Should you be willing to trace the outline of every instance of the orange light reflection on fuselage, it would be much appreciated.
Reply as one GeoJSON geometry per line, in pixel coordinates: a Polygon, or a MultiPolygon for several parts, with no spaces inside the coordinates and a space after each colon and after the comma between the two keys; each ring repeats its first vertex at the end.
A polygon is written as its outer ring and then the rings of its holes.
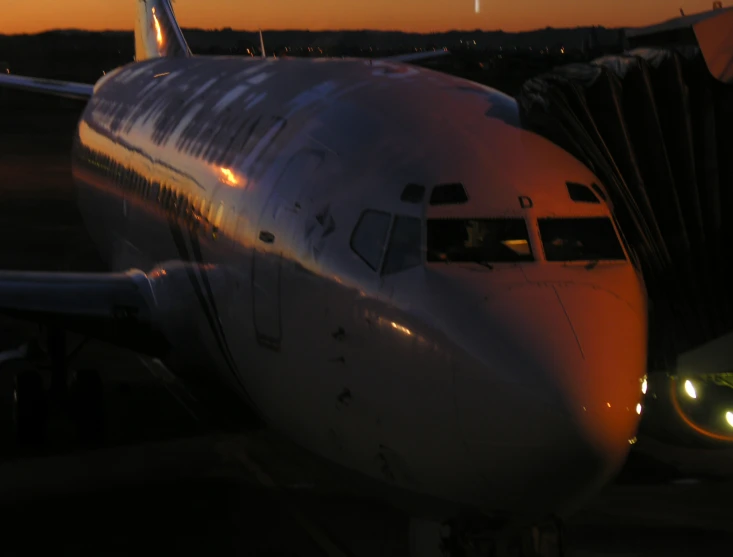
{"type": "MultiPolygon", "coordinates": [[[[231,169],[223,167],[219,167],[219,171],[221,175],[220,180],[225,184],[231,187],[238,187],[241,185],[243,188],[242,182],[243,180],[234,173],[231,169]]],[[[244,181],[246,186],[246,179],[245,181],[244,181]]]]}
{"type": "Polygon", "coordinates": [[[412,331],[409,329],[405,327],[394,322],[391,322],[391,326],[395,329],[405,334],[405,335],[412,336],[412,331]]]}
{"type": "Polygon", "coordinates": [[[155,7],[152,8],[152,13],[156,30],[156,39],[159,47],[163,47],[163,39],[161,27],[157,17],[155,7]]]}

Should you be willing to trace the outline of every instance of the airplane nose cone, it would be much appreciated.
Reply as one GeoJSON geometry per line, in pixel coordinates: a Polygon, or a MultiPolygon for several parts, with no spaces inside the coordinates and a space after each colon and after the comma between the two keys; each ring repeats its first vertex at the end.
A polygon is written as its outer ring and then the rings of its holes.
{"type": "Polygon", "coordinates": [[[604,454],[627,453],[629,440],[635,435],[640,418],[642,395],[641,386],[647,363],[647,332],[646,307],[642,300],[633,305],[609,290],[584,286],[556,286],[555,290],[578,345],[578,352],[567,363],[569,369],[562,376],[558,373],[569,409],[576,418],[593,446],[604,454]]]}
{"type": "Polygon", "coordinates": [[[483,476],[496,496],[506,493],[506,506],[531,505],[539,509],[545,505],[554,510],[601,486],[625,461],[640,418],[637,407],[641,400],[641,383],[646,367],[646,306],[642,296],[623,299],[609,290],[575,284],[563,285],[537,285],[517,287],[488,301],[487,313],[490,321],[501,321],[502,327],[478,349],[461,363],[455,373],[456,406],[467,447],[483,476]],[[517,497],[523,491],[526,498],[517,497]]]}

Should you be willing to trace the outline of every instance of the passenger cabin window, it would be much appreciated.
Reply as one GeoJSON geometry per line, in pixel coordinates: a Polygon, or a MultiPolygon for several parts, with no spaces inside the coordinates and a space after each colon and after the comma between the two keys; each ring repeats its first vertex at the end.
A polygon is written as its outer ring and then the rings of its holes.
{"type": "Polygon", "coordinates": [[[463,184],[458,183],[448,184],[438,185],[433,188],[430,199],[430,205],[445,205],[466,203],[469,200],[463,184]]]}
{"type": "Polygon", "coordinates": [[[420,265],[422,261],[421,254],[421,220],[417,218],[400,216],[397,216],[394,221],[393,227],[382,270],[382,274],[392,274],[412,268],[420,265]]]}
{"type": "Polygon", "coordinates": [[[202,198],[197,201],[197,206],[195,209],[194,217],[196,226],[203,228],[208,222],[205,215],[206,207],[206,200],[202,198]]]}
{"type": "Polygon", "coordinates": [[[391,216],[387,213],[373,210],[368,210],[363,212],[352,235],[350,243],[351,248],[369,267],[376,271],[379,269],[391,220],[391,216]]]}
{"type": "Polygon", "coordinates": [[[430,219],[427,223],[427,259],[432,262],[463,262],[490,263],[535,261],[529,241],[529,235],[524,219],[430,219]]]}
{"type": "MultiPolygon", "coordinates": [[[[218,208],[213,223],[212,234],[215,239],[218,234],[219,230],[221,226],[224,212],[224,205],[225,204],[221,203],[218,208]]],[[[213,209],[213,204],[212,207],[213,209]]]]}
{"type": "Polygon", "coordinates": [[[213,224],[215,219],[215,212],[216,208],[215,204],[211,203],[210,202],[208,210],[208,214],[206,218],[209,224],[213,224]]]}
{"type": "Polygon", "coordinates": [[[573,261],[622,260],[626,259],[623,249],[610,218],[604,217],[595,217],[591,218],[545,218],[539,219],[539,229],[545,254],[547,261],[573,261]]]}
{"type": "Polygon", "coordinates": [[[600,201],[594,192],[589,187],[582,184],[567,182],[566,185],[571,199],[576,202],[594,203],[599,205],[600,201]]]}

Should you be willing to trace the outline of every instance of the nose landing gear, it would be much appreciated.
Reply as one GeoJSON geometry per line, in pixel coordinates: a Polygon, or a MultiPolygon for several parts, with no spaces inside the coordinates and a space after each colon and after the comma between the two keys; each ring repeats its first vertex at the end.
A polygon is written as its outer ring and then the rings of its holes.
{"type": "Polygon", "coordinates": [[[36,370],[23,366],[27,369],[22,369],[15,375],[12,396],[12,425],[15,432],[16,443],[20,445],[39,445],[45,440],[49,409],[48,398],[41,375],[36,370]]]}
{"type": "Polygon", "coordinates": [[[44,353],[38,346],[37,341],[33,340],[19,349],[0,354],[0,374],[14,374],[11,403],[11,424],[15,445],[19,448],[40,447],[47,441],[49,418],[52,414],[59,412],[73,423],[78,443],[86,446],[100,444],[104,437],[104,392],[100,374],[94,370],[79,370],[72,374],[69,381],[68,366],[82,345],[69,355],[66,354],[66,341],[62,330],[49,329],[47,349],[44,353]],[[50,375],[50,389],[45,387],[50,375]]]}
{"type": "Polygon", "coordinates": [[[563,530],[562,523],[555,519],[520,531],[516,530],[486,531],[480,532],[472,528],[468,529],[459,525],[448,526],[440,523],[413,519],[410,524],[410,557],[562,557],[566,555],[563,545],[563,530]]]}
{"type": "Polygon", "coordinates": [[[495,551],[492,557],[563,557],[565,554],[563,545],[564,537],[562,523],[558,520],[554,519],[508,536],[499,538],[496,544],[495,551]]]}
{"type": "Polygon", "coordinates": [[[69,394],[69,409],[78,434],[79,441],[86,446],[101,444],[104,440],[105,422],[104,389],[99,372],[92,369],[82,369],[73,374],[70,385],[69,394]]]}
{"type": "Polygon", "coordinates": [[[411,519],[409,529],[409,557],[458,557],[459,554],[453,552],[453,546],[452,531],[449,526],[435,522],[417,519],[411,519]]]}

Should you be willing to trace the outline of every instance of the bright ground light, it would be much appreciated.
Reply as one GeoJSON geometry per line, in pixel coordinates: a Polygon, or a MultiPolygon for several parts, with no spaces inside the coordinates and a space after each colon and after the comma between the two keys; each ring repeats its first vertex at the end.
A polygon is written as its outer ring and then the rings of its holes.
{"type": "Polygon", "coordinates": [[[686,380],[684,384],[684,388],[687,394],[690,398],[696,399],[697,397],[696,391],[694,386],[691,381],[687,380],[686,380]]]}

